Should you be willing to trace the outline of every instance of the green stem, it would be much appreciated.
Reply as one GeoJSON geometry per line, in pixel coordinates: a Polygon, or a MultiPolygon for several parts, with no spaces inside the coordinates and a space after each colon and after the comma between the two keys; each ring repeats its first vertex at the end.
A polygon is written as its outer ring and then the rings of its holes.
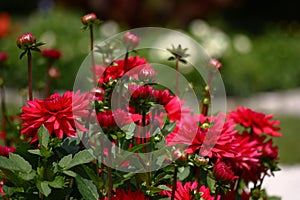
{"type": "Polygon", "coordinates": [[[28,79],[29,95],[29,100],[33,100],[32,89],[32,57],[30,49],[29,48],[27,52],[28,64],[28,79]]]}
{"type": "Polygon", "coordinates": [[[111,156],[112,156],[111,152],[111,148],[109,148],[108,153],[108,200],[111,200],[112,198],[112,185],[113,187],[112,178],[112,168],[110,167],[111,165],[111,156]]]}
{"type": "Polygon", "coordinates": [[[91,58],[92,64],[93,78],[93,82],[96,86],[97,81],[96,78],[95,70],[95,66],[94,51],[94,42],[93,29],[93,25],[90,25],[90,44],[91,58]]]}
{"type": "MultiPolygon", "coordinates": [[[[72,178],[70,179],[69,188],[72,188],[74,184],[74,178],[72,178]]],[[[68,194],[65,198],[65,200],[69,200],[70,198],[70,194],[68,194]]]]}
{"type": "Polygon", "coordinates": [[[202,106],[201,113],[205,116],[209,115],[208,114],[209,104],[211,99],[210,92],[211,88],[210,87],[212,83],[213,76],[212,72],[209,72],[207,84],[205,88],[205,93],[204,98],[202,102],[202,106]]]}
{"type": "Polygon", "coordinates": [[[48,98],[50,94],[50,90],[51,80],[48,72],[50,67],[49,67],[47,71],[46,72],[45,85],[45,89],[44,98],[48,98]]]}
{"type": "Polygon", "coordinates": [[[171,200],[174,200],[175,198],[175,192],[177,188],[177,177],[178,169],[176,165],[175,167],[173,177],[172,191],[171,196],[171,200]]]}
{"type": "Polygon", "coordinates": [[[175,85],[176,83],[175,88],[175,92],[176,94],[174,95],[179,96],[179,58],[176,58],[176,81],[175,85]]]}
{"type": "Polygon", "coordinates": [[[129,54],[128,50],[126,50],[126,52],[124,60],[124,72],[125,74],[127,70],[127,66],[129,54]]]}

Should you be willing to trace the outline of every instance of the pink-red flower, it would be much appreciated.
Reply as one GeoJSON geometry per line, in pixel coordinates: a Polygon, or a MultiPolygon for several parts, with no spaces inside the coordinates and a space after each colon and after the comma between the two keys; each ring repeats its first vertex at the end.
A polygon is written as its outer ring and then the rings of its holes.
{"type": "Polygon", "coordinates": [[[13,147],[4,146],[0,146],[0,155],[3,156],[8,156],[10,152],[13,153],[15,152],[15,148],[13,147]]]}
{"type": "MultiPolygon", "coordinates": [[[[177,181],[175,193],[175,200],[196,200],[196,198],[194,196],[198,193],[200,193],[202,198],[205,200],[213,200],[215,199],[214,196],[211,196],[209,188],[206,188],[204,185],[197,189],[198,187],[198,182],[187,182],[183,185],[180,181],[177,181]]],[[[167,190],[163,191],[160,193],[161,195],[171,197],[172,193],[172,186],[168,186],[170,187],[170,190],[167,190]]],[[[219,197],[216,199],[220,199],[219,197]]]]}
{"type": "Polygon", "coordinates": [[[6,61],[8,57],[8,54],[5,52],[0,52],[0,63],[6,61]]]}
{"type": "MultiPolygon", "coordinates": [[[[124,59],[120,60],[115,60],[112,65],[105,68],[104,66],[95,66],[95,70],[96,76],[100,78],[98,82],[100,84],[107,83],[122,77],[126,72],[140,66],[145,66],[149,65],[146,61],[146,59],[138,56],[132,56],[134,57],[129,57],[126,62],[126,64],[124,59]]],[[[138,73],[134,70],[133,72],[128,74],[129,75],[136,78],[138,77],[138,73]]]]}
{"type": "Polygon", "coordinates": [[[76,130],[87,131],[81,124],[78,120],[78,118],[84,117],[88,116],[89,100],[86,94],[80,94],[79,91],[75,93],[68,91],[61,96],[57,93],[53,94],[48,99],[42,100],[35,99],[32,101],[27,101],[27,106],[23,106],[22,109],[23,113],[21,114],[21,118],[24,122],[22,126],[21,134],[26,134],[27,138],[32,137],[32,141],[30,142],[35,142],[38,138],[37,134],[37,130],[44,124],[51,135],[53,134],[59,138],[63,138],[64,136],[73,137],[77,137],[76,130]]]}
{"type": "Polygon", "coordinates": [[[116,191],[116,196],[112,199],[115,200],[148,200],[148,199],[143,193],[138,190],[135,191],[129,190],[127,192],[123,189],[121,189],[116,191]]]}
{"type": "Polygon", "coordinates": [[[229,114],[229,118],[233,119],[236,123],[241,125],[245,127],[246,128],[251,128],[251,133],[257,134],[259,135],[264,133],[270,135],[270,136],[279,137],[283,135],[277,131],[281,130],[280,129],[279,127],[280,121],[278,120],[272,120],[273,116],[274,115],[268,115],[268,116],[262,113],[254,111],[248,108],[243,107],[239,107],[236,111],[231,111],[229,114]]]}
{"type": "Polygon", "coordinates": [[[232,121],[228,121],[224,122],[222,115],[215,117],[205,117],[201,115],[200,116],[196,115],[192,116],[191,114],[185,114],[176,128],[171,134],[166,137],[167,145],[184,144],[188,146],[186,150],[187,154],[191,154],[196,152],[201,154],[201,156],[206,156],[218,158],[229,157],[235,157],[236,155],[234,147],[239,145],[234,143],[236,133],[235,126],[232,121]],[[199,127],[199,120],[203,120],[201,121],[199,127]],[[200,126],[204,124],[208,124],[205,126],[200,126]]]}
{"type": "Polygon", "coordinates": [[[60,73],[56,67],[55,66],[51,66],[48,70],[48,73],[49,77],[53,78],[54,79],[58,79],[60,77],[60,73]]]}
{"type": "Polygon", "coordinates": [[[50,59],[51,60],[59,60],[57,59],[61,58],[62,55],[60,51],[56,49],[42,49],[41,54],[43,56],[46,58],[50,59]]]}
{"type": "Polygon", "coordinates": [[[223,162],[218,160],[214,166],[213,165],[213,170],[214,176],[217,180],[218,181],[229,182],[229,183],[236,179],[238,177],[234,175],[234,173],[229,166],[228,166],[223,162]]]}

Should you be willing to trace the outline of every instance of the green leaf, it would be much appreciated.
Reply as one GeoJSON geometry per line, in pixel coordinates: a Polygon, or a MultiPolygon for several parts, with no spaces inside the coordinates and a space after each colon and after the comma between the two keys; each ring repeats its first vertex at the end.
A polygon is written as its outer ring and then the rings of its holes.
{"type": "Polygon", "coordinates": [[[41,153],[39,149],[32,149],[28,150],[29,153],[41,156],[41,153]]]}
{"type": "Polygon", "coordinates": [[[17,154],[9,153],[9,160],[19,168],[21,172],[22,171],[27,173],[31,172],[32,168],[32,167],[29,162],[24,159],[24,158],[17,154]]]}
{"type": "Polygon", "coordinates": [[[100,180],[98,174],[96,174],[94,170],[85,165],[83,165],[83,168],[85,172],[88,176],[96,185],[97,187],[101,186],[99,185],[104,183],[100,182],[103,180],[101,178],[100,180]]]}
{"type": "Polygon", "coordinates": [[[65,156],[59,161],[58,165],[63,168],[65,168],[69,165],[72,160],[72,155],[71,154],[66,156],[65,156]]]}
{"type": "Polygon", "coordinates": [[[38,136],[39,142],[40,145],[45,147],[46,148],[48,147],[49,139],[50,136],[47,129],[46,129],[44,125],[43,125],[39,128],[38,132],[38,136]]]}
{"type": "Polygon", "coordinates": [[[20,192],[24,192],[24,188],[20,187],[9,187],[5,185],[3,185],[2,188],[5,194],[9,196],[13,195],[14,193],[18,192],[22,193],[20,192]]]}
{"type": "Polygon", "coordinates": [[[65,180],[64,177],[60,176],[56,176],[54,180],[50,182],[48,182],[49,185],[54,188],[63,188],[65,184],[65,180]]]}
{"type": "Polygon", "coordinates": [[[14,171],[16,171],[20,170],[19,166],[18,166],[11,162],[8,158],[1,156],[0,157],[0,168],[6,169],[14,171]]]}
{"type": "Polygon", "coordinates": [[[84,151],[81,151],[75,155],[71,162],[68,164],[67,169],[71,168],[78,165],[87,163],[91,162],[94,158],[91,153],[87,150],[82,150],[84,151]]]}
{"type": "Polygon", "coordinates": [[[76,173],[70,170],[66,170],[62,172],[67,175],[72,177],[76,177],[76,173]]]}
{"type": "Polygon", "coordinates": [[[188,176],[190,173],[190,168],[188,167],[184,167],[182,171],[179,173],[178,174],[178,179],[182,181],[183,180],[188,177],[188,176]]]}
{"type": "Polygon", "coordinates": [[[96,187],[91,180],[85,179],[78,175],[77,175],[75,179],[76,179],[77,186],[79,191],[83,197],[84,199],[93,200],[98,200],[99,196],[98,192],[96,187]]]}
{"type": "Polygon", "coordinates": [[[165,185],[158,185],[157,188],[168,191],[171,191],[170,187],[169,187],[165,185]]]}
{"type": "Polygon", "coordinates": [[[130,149],[129,152],[136,152],[146,146],[150,144],[148,141],[147,143],[139,144],[130,149]]]}
{"type": "Polygon", "coordinates": [[[49,186],[47,181],[38,181],[37,183],[37,187],[41,193],[47,197],[51,192],[51,188],[49,186]]]}
{"type": "Polygon", "coordinates": [[[18,175],[20,178],[26,181],[28,181],[34,179],[34,178],[36,175],[36,171],[33,170],[29,173],[20,172],[18,175]]]}

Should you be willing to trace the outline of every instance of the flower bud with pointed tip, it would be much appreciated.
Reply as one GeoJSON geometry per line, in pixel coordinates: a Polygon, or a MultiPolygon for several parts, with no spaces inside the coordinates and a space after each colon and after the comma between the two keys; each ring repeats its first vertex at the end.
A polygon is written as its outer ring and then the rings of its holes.
{"type": "Polygon", "coordinates": [[[91,25],[97,22],[98,20],[98,19],[95,13],[91,13],[83,16],[82,17],[81,19],[83,24],[86,25],[91,25]]]}
{"type": "Polygon", "coordinates": [[[149,82],[154,81],[155,77],[157,76],[157,72],[153,69],[150,67],[145,67],[139,71],[138,75],[139,79],[141,79],[143,81],[149,82]]]}
{"type": "Polygon", "coordinates": [[[209,64],[213,67],[214,67],[220,71],[222,67],[222,63],[216,59],[211,59],[209,62],[209,64]]]}
{"type": "Polygon", "coordinates": [[[29,48],[36,43],[36,39],[34,35],[32,33],[28,32],[28,33],[22,35],[18,37],[17,42],[17,46],[21,49],[25,50],[25,49],[29,48]]]}
{"type": "Polygon", "coordinates": [[[127,47],[128,45],[129,49],[130,47],[134,49],[135,48],[138,46],[141,39],[141,38],[136,35],[131,33],[132,32],[126,32],[123,38],[123,40],[127,47]]]}

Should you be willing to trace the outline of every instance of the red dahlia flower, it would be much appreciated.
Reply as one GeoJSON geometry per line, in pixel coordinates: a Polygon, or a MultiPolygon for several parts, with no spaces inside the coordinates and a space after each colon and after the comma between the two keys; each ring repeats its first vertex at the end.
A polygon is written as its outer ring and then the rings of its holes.
{"type": "Polygon", "coordinates": [[[41,55],[45,57],[46,58],[50,59],[51,60],[58,60],[61,56],[62,55],[60,51],[56,49],[44,49],[41,51],[41,55]]]}
{"type": "Polygon", "coordinates": [[[123,189],[121,189],[116,191],[116,197],[113,198],[113,200],[148,200],[148,198],[142,193],[138,190],[134,191],[134,192],[130,190],[127,191],[127,192],[123,189]]]}
{"type": "Polygon", "coordinates": [[[0,146],[0,155],[3,156],[8,156],[10,152],[14,153],[15,152],[15,148],[13,147],[4,146],[0,146]]]}
{"type": "Polygon", "coordinates": [[[234,150],[236,154],[236,156],[231,158],[224,158],[224,162],[228,165],[229,165],[236,175],[245,180],[246,184],[249,180],[256,181],[260,175],[261,160],[263,144],[265,137],[261,137],[257,135],[252,135],[247,132],[243,132],[242,134],[237,134],[235,140],[231,142],[234,146],[234,150]]]}
{"type": "Polygon", "coordinates": [[[271,136],[278,137],[282,136],[282,134],[278,132],[276,132],[280,130],[279,126],[280,122],[279,120],[270,120],[274,117],[271,115],[266,116],[266,115],[262,113],[256,112],[248,108],[240,107],[235,111],[231,111],[229,114],[229,118],[233,119],[236,123],[241,125],[245,127],[246,128],[251,128],[251,132],[259,135],[265,133],[271,136]]]}
{"type": "Polygon", "coordinates": [[[23,113],[21,115],[21,119],[25,122],[22,124],[23,128],[21,131],[21,134],[25,134],[29,137],[33,137],[31,143],[35,142],[38,138],[37,131],[43,124],[47,128],[50,134],[55,134],[57,138],[62,138],[65,136],[72,137],[76,137],[76,128],[82,131],[88,131],[79,123],[78,118],[87,116],[89,112],[88,110],[89,104],[88,95],[84,94],[79,94],[79,91],[75,93],[68,91],[61,96],[57,93],[52,95],[47,99],[43,100],[34,99],[33,101],[27,101],[28,106],[23,106],[22,109],[23,113]]]}
{"type": "MultiPolygon", "coordinates": [[[[194,194],[201,193],[201,198],[203,198],[205,200],[214,200],[215,198],[212,196],[211,196],[209,188],[207,188],[203,185],[198,189],[197,190],[198,184],[196,181],[192,183],[191,182],[187,182],[183,185],[180,181],[177,181],[175,195],[175,200],[195,200],[194,195],[194,194]]],[[[171,197],[172,193],[171,191],[167,191],[165,190],[160,193],[161,195],[171,197]]],[[[170,186],[170,189],[172,189],[172,186],[170,186]]],[[[217,199],[220,199],[219,196],[217,199]]]]}
{"type": "Polygon", "coordinates": [[[213,172],[215,177],[218,181],[231,182],[237,178],[239,178],[238,177],[234,175],[234,173],[229,166],[227,166],[224,162],[218,161],[217,162],[213,168],[213,172]]]}
{"type": "MultiPolygon", "coordinates": [[[[146,61],[146,59],[138,56],[132,56],[134,57],[129,57],[126,63],[126,71],[125,68],[125,61],[124,59],[120,60],[116,60],[112,63],[114,63],[114,65],[109,66],[106,68],[102,66],[95,66],[95,70],[96,76],[100,77],[99,81],[97,82],[100,84],[107,83],[112,80],[114,80],[120,78],[128,71],[136,67],[149,65],[146,61]]],[[[137,73],[134,69],[133,73],[129,73],[128,75],[129,75],[136,78],[138,77],[138,71],[137,73]]]]}

